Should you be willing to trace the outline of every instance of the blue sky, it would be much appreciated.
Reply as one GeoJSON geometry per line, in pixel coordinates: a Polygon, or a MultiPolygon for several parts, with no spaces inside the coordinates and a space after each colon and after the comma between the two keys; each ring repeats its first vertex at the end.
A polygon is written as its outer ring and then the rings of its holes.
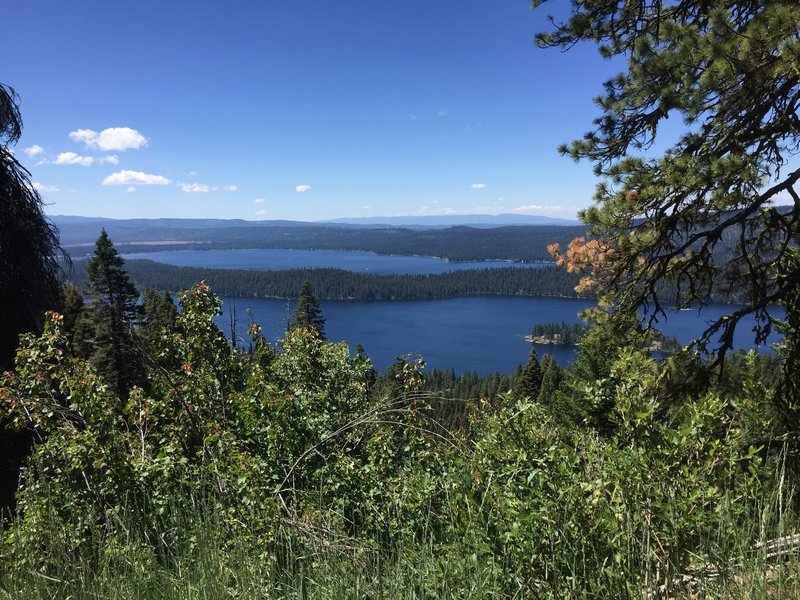
{"type": "Polygon", "coordinates": [[[556,147],[587,132],[597,111],[591,100],[614,70],[590,45],[564,52],[534,48],[533,35],[547,26],[546,15],[568,5],[560,0],[533,12],[527,0],[407,0],[397,3],[368,0],[315,1],[199,0],[190,2],[25,0],[5,7],[0,81],[18,90],[25,130],[14,152],[32,175],[52,214],[116,217],[175,217],[314,220],[339,217],[516,212],[569,218],[591,202],[595,182],[590,165],[559,156],[556,147]]]}

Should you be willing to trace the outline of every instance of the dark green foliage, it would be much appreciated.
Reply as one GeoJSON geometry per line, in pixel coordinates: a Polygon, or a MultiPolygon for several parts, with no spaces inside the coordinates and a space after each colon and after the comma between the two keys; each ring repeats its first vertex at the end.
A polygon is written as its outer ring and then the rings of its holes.
{"type": "Polygon", "coordinates": [[[564,377],[562,370],[555,361],[551,355],[545,353],[540,364],[542,376],[538,398],[538,402],[546,406],[551,406],[561,385],[564,377]]]}
{"type": "Polygon", "coordinates": [[[139,319],[138,292],[123,268],[124,260],[119,255],[104,229],[96,242],[94,255],[88,260],[86,267],[88,293],[93,299],[85,308],[75,324],[74,347],[78,355],[89,360],[120,398],[126,398],[132,387],[143,382],[143,366],[135,329],[139,319]]]}
{"type": "MultiPolygon", "coordinates": [[[[45,311],[57,309],[60,303],[59,278],[61,271],[58,260],[60,252],[57,229],[44,215],[42,199],[30,180],[30,174],[17,160],[9,148],[20,139],[23,127],[15,90],[0,83],[0,372],[14,367],[14,357],[20,334],[27,332],[41,332],[45,311]]],[[[8,432],[5,421],[0,417],[0,514],[11,507],[20,465],[30,448],[30,437],[23,433],[8,432]]]]}
{"type": "Polygon", "coordinates": [[[588,325],[584,323],[580,323],[568,324],[563,322],[561,323],[540,323],[534,324],[531,334],[531,338],[544,338],[549,343],[560,345],[566,345],[570,346],[577,345],[589,329],[588,325]]]}
{"type": "Polygon", "coordinates": [[[159,292],[151,288],[146,288],[142,294],[141,303],[142,316],[138,332],[145,342],[148,349],[151,353],[157,352],[160,345],[160,341],[165,335],[169,335],[174,329],[178,312],[172,297],[169,292],[159,292]]]}
{"type": "Polygon", "coordinates": [[[323,339],[325,339],[324,327],[325,323],[325,319],[322,314],[318,298],[310,281],[306,280],[301,285],[294,317],[289,326],[290,329],[301,328],[311,328],[323,339]]]}
{"type": "Polygon", "coordinates": [[[33,186],[28,172],[17,160],[9,148],[19,140],[22,129],[16,94],[12,88],[0,84],[0,304],[2,311],[0,322],[0,369],[11,369],[19,334],[28,331],[40,331],[45,310],[59,307],[59,276],[61,272],[58,261],[59,248],[57,228],[45,218],[41,197],[33,186]]]}
{"type": "Polygon", "coordinates": [[[527,361],[523,369],[517,388],[521,396],[533,400],[538,399],[541,388],[542,380],[542,370],[537,356],[537,352],[534,346],[532,345],[527,361]]]}
{"type": "MultiPolygon", "coordinates": [[[[125,262],[131,277],[139,286],[173,291],[189,286],[200,280],[206,281],[224,296],[279,298],[294,298],[303,281],[313,279],[317,296],[322,299],[367,300],[421,300],[484,295],[563,297],[580,297],[574,290],[579,278],[553,266],[538,269],[498,268],[456,271],[437,275],[371,275],[336,269],[328,269],[265,271],[179,267],[137,259],[125,262]]],[[[82,281],[82,261],[76,261],[74,277],[77,282],[82,281]]]]}
{"type": "MultiPolygon", "coordinates": [[[[723,354],[733,346],[733,330],[746,314],[756,318],[755,340],[764,342],[773,325],[771,317],[780,315],[779,302],[786,309],[796,308],[800,291],[797,244],[800,233],[800,197],[796,188],[800,172],[795,160],[800,134],[798,55],[800,51],[800,3],[780,0],[713,2],[703,0],[607,2],[575,0],[568,20],[537,36],[538,45],[569,48],[585,40],[596,43],[604,57],[622,59],[628,66],[608,82],[597,102],[602,112],[584,138],[560,149],[571,158],[590,160],[601,179],[595,197],[598,204],[582,213],[596,241],[572,246],[567,255],[568,263],[591,268],[591,276],[610,304],[627,312],[644,308],[648,318],[657,318],[663,309],[705,302],[715,288],[743,291],[746,305],[711,323],[698,342],[723,354]],[[662,153],[652,151],[661,127],[671,117],[670,137],[678,139],[662,153]],[[661,297],[664,289],[672,290],[671,298],[661,297]]],[[[789,327],[783,334],[794,337],[800,331],[789,327]]]]}

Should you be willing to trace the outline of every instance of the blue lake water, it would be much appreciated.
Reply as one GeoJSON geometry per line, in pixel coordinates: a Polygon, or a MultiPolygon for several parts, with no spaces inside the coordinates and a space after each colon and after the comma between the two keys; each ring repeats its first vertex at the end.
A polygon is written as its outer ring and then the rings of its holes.
{"type": "MultiPolygon", "coordinates": [[[[348,341],[352,351],[360,342],[378,370],[384,371],[399,354],[418,353],[426,360],[429,368],[453,369],[457,372],[473,371],[483,374],[494,371],[511,372],[526,361],[531,346],[524,338],[536,323],[560,322],[579,323],[578,312],[592,305],[591,301],[574,299],[499,297],[471,297],[428,301],[366,302],[358,301],[321,301],[321,308],[326,320],[325,332],[330,341],[348,341]]],[[[250,317],[245,312],[249,308],[268,340],[277,340],[284,334],[288,321],[294,310],[294,302],[267,299],[223,298],[226,315],[218,320],[224,332],[230,329],[229,311],[235,309],[238,321],[238,331],[244,332],[250,317]]],[[[701,331],[707,321],[727,313],[733,307],[713,304],[702,311],[681,311],[672,313],[662,329],[667,336],[675,336],[681,343],[687,343],[701,331]]],[[[539,356],[549,352],[560,364],[566,364],[574,358],[575,347],[536,345],[539,356]]],[[[752,346],[751,322],[745,322],[737,329],[736,347],[747,348],[752,346]]]]}
{"type": "MultiPolygon", "coordinates": [[[[348,341],[352,350],[360,343],[378,370],[384,371],[400,354],[419,353],[431,368],[453,369],[457,372],[473,371],[483,374],[494,371],[511,372],[526,360],[531,346],[525,339],[535,323],[577,323],[579,311],[592,305],[592,301],[573,299],[505,297],[492,296],[423,301],[321,301],[321,307],[326,320],[326,334],[330,341],[348,341]]],[[[189,250],[126,254],[126,259],[143,258],[180,266],[260,270],[326,267],[378,274],[433,274],[462,269],[513,266],[523,268],[549,266],[542,263],[513,263],[500,261],[453,263],[432,257],[379,255],[366,252],[321,250],[252,250],[189,250]]],[[[294,309],[294,301],[248,298],[224,298],[224,315],[217,320],[223,331],[230,331],[230,310],[236,313],[238,335],[243,338],[250,316],[260,324],[267,339],[274,341],[282,337],[294,309]]],[[[733,307],[713,304],[702,311],[682,311],[674,313],[660,327],[665,334],[686,344],[703,330],[707,322],[731,311],[733,307]]],[[[574,359],[575,347],[537,345],[538,354],[550,353],[562,365],[574,359]]],[[[743,321],[737,329],[736,348],[749,348],[752,344],[752,319],[743,321]]]]}
{"type": "Polygon", "coordinates": [[[327,250],[249,249],[239,250],[189,250],[131,253],[122,255],[127,259],[146,259],[178,266],[256,270],[279,270],[317,268],[336,268],[355,272],[377,274],[438,274],[457,270],[499,267],[536,268],[553,265],[553,263],[518,263],[506,261],[452,262],[434,257],[381,255],[368,252],[327,250]]]}

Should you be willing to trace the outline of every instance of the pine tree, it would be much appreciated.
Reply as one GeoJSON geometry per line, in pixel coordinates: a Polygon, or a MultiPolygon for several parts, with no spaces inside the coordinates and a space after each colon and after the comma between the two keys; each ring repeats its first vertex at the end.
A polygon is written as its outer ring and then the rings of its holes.
{"type": "Polygon", "coordinates": [[[30,174],[16,159],[8,147],[17,142],[22,132],[22,123],[17,103],[17,97],[13,89],[0,84],[0,305],[2,312],[0,319],[0,370],[12,368],[19,335],[24,332],[40,331],[45,310],[58,308],[60,299],[59,278],[61,271],[58,261],[59,246],[57,229],[44,216],[42,199],[30,180],[30,174]]]}
{"type": "Polygon", "coordinates": [[[538,399],[540,390],[542,383],[542,371],[537,356],[537,352],[534,345],[532,345],[528,360],[522,372],[519,384],[519,390],[522,395],[530,399],[534,400],[538,399]]]}
{"type": "Polygon", "coordinates": [[[545,354],[540,362],[542,375],[540,390],[538,397],[538,402],[546,406],[550,406],[561,383],[562,377],[561,369],[550,354],[545,354]]]}
{"type": "Polygon", "coordinates": [[[302,284],[299,295],[294,318],[290,324],[289,329],[302,328],[311,328],[315,330],[321,338],[325,338],[324,328],[325,324],[325,319],[322,314],[319,302],[315,294],[312,284],[306,279],[302,284]]]}
{"type": "MultiPolygon", "coordinates": [[[[20,334],[26,332],[40,332],[45,311],[59,308],[59,278],[61,270],[57,257],[60,251],[57,228],[44,216],[42,199],[30,180],[30,174],[17,160],[9,147],[18,141],[22,133],[22,122],[16,94],[12,88],[0,84],[0,308],[0,371],[12,368],[20,334]]],[[[15,492],[20,468],[32,445],[30,432],[11,431],[0,419],[0,515],[5,516],[7,510],[13,509],[15,492]]]]}
{"type": "MultiPolygon", "coordinates": [[[[600,179],[593,206],[581,214],[594,236],[589,240],[578,238],[558,257],[574,269],[588,271],[587,284],[594,284],[608,305],[635,314],[642,309],[651,323],[669,308],[705,302],[715,289],[746,296],[746,305],[734,308],[708,326],[697,345],[716,351],[719,362],[733,345],[734,329],[748,315],[756,319],[755,342],[766,341],[776,318],[791,317],[784,332],[792,352],[787,354],[787,377],[798,380],[800,325],[800,257],[797,242],[800,237],[800,168],[796,159],[800,134],[800,67],[800,2],[784,0],[677,1],[657,0],[604,1],[573,0],[568,20],[537,36],[537,44],[568,49],[585,41],[596,43],[603,58],[627,61],[627,68],[605,83],[604,93],[596,100],[601,112],[590,132],[560,150],[574,159],[590,161],[600,179]],[[668,118],[670,146],[657,152],[661,129],[668,118]]],[[[547,0],[534,0],[535,7],[547,0]]]]}
{"type": "Polygon", "coordinates": [[[104,228],[96,242],[94,255],[88,260],[86,267],[88,292],[94,298],[77,320],[74,343],[76,353],[88,359],[121,398],[125,398],[133,385],[143,383],[143,366],[141,354],[137,347],[137,336],[134,330],[139,318],[138,293],[123,267],[124,263],[104,228]]]}

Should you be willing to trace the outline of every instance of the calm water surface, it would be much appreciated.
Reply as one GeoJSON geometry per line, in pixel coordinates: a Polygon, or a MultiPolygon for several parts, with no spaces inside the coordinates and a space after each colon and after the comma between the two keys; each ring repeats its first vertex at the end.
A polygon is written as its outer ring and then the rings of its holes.
{"type": "MultiPolygon", "coordinates": [[[[483,374],[493,371],[511,372],[527,360],[531,345],[524,339],[536,323],[562,322],[575,323],[579,321],[578,313],[593,303],[586,300],[553,298],[472,297],[427,301],[321,301],[328,340],[347,341],[352,350],[360,343],[377,368],[383,372],[399,355],[417,353],[425,359],[430,368],[453,369],[457,372],[474,371],[483,374]]],[[[325,267],[379,274],[433,274],[462,269],[513,266],[522,268],[547,266],[541,263],[513,263],[498,261],[471,263],[453,263],[432,257],[386,256],[363,252],[326,250],[189,250],[126,254],[125,258],[144,258],[180,266],[261,270],[325,267]]],[[[249,319],[247,308],[271,341],[282,338],[295,303],[282,300],[243,298],[223,298],[226,314],[217,320],[224,331],[229,332],[231,310],[236,314],[238,335],[243,338],[249,319]]],[[[705,327],[706,322],[730,311],[730,306],[707,306],[702,312],[684,311],[673,313],[661,327],[665,334],[687,343],[705,327]]],[[[550,353],[562,365],[574,359],[573,347],[537,345],[538,354],[550,353]]],[[[735,342],[738,347],[751,347],[751,320],[741,323],[735,342]]]]}
{"type": "Polygon", "coordinates": [[[133,253],[122,255],[127,259],[144,259],[179,266],[252,270],[279,270],[315,268],[337,268],[355,272],[377,274],[438,274],[457,270],[499,267],[536,268],[554,265],[550,263],[517,263],[505,261],[452,262],[434,257],[379,255],[368,252],[326,250],[247,249],[243,250],[188,250],[133,253]]]}
{"type": "MultiPolygon", "coordinates": [[[[418,353],[426,360],[429,368],[453,369],[457,372],[473,371],[483,374],[493,371],[510,372],[526,361],[531,345],[524,339],[535,323],[561,322],[574,323],[579,322],[578,312],[592,305],[590,301],[573,299],[497,297],[472,297],[429,301],[385,302],[321,301],[321,307],[326,320],[326,334],[330,341],[348,341],[352,351],[360,342],[378,370],[384,371],[399,354],[418,353]]],[[[244,331],[249,320],[245,310],[250,309],[255,320],[260,323],[267,339],[276,340],[282,337],[294,308],[294,302],[264,299],[224,298],[223,310],[235,309],[240,332],[244,331]]],[[[683,311],[672,313],[662,329],[667,336],[675,336],[681,343],[688,343],[705,326],[705,322],[731,310],[730,306],[717,305],[706,307],[699,315],[697,311],[683,311]]],[[[539,356],[548,352],[562,365],[574,359],[574,347],[536,345],[539,356]]],[[[749,348],[752,340],[747,338],[753,323],[744,322],[738,329],[736,343],[738,347],[749,348]]],[[[229,311],[219,322],[224,331],[229,331],[229,311]]]]}

